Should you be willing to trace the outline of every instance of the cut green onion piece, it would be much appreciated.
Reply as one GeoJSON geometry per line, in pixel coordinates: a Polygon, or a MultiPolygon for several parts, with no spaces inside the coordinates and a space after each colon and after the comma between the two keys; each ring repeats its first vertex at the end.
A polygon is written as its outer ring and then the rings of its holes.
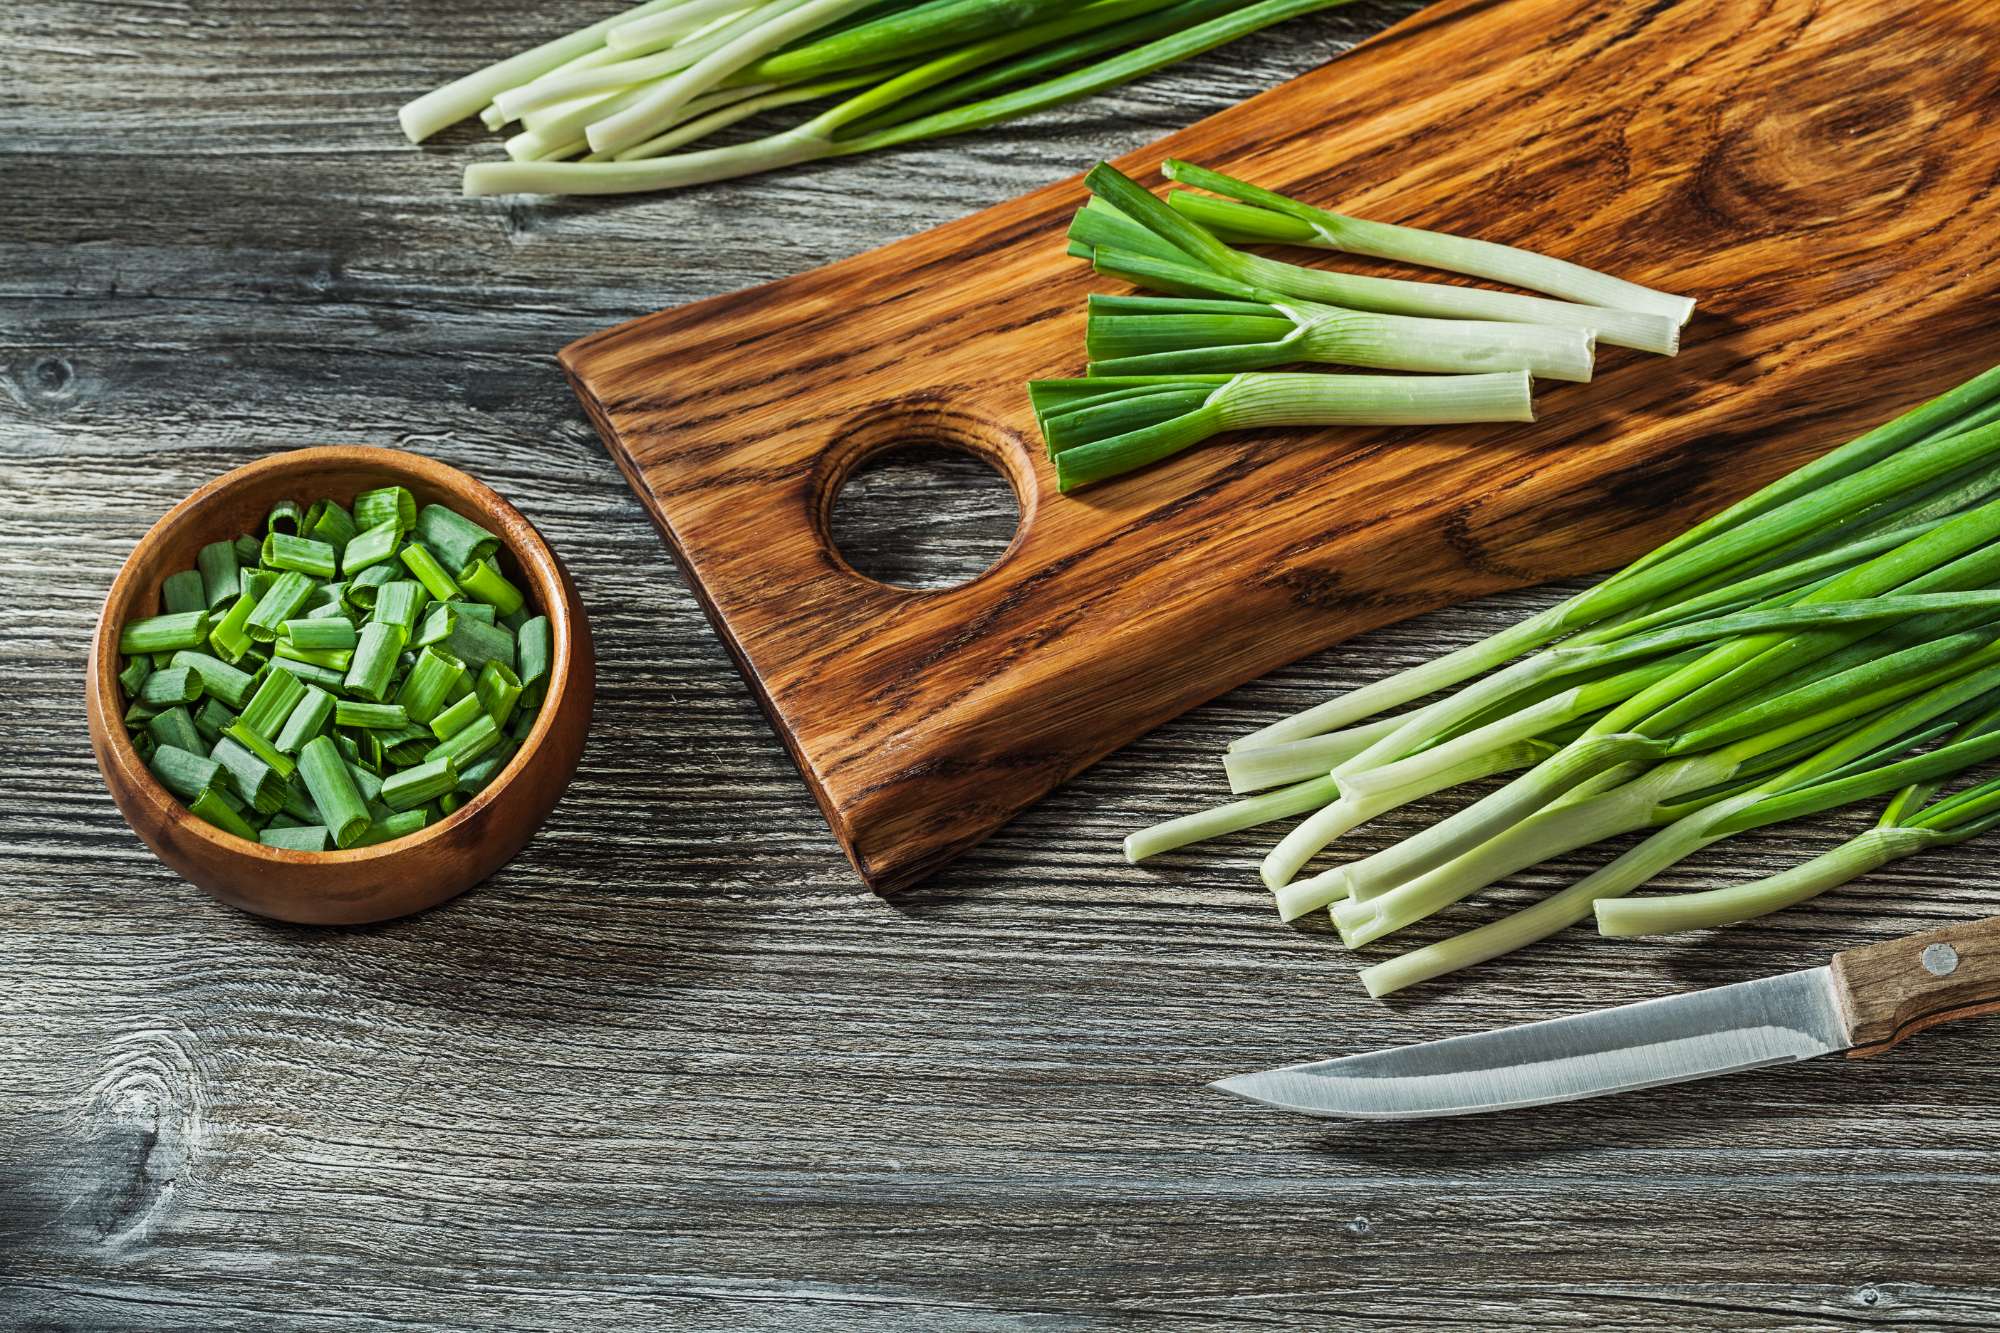
{"type": "Polygon", "coordinates": [[[419,807],[457,787],[460,777],[452,755],[447,754],[394,774],[384,780],[381,789],[380,799],[393,810],[404,811],[419,807]]]}
{"type": "Polygon", "coordinates": [[[183,570],[168,576],[163,582],[161,592],[163,610],[169,614],[193,612],[205,612],[208,608],[202,576],[198,570],[183,570]]]}
{"type": "Polygon", "coordinates": [[[258,833],[257,840],[264,845],[286,850],[304,852],[323,852],[328,850],[330,845],[328,830],[323,826],[315,824],[281,828],[268,827],[258,833]]]}
{"type": "Polygon", "coordinates": [[[492,556],[499,549],[499,538],[478,524],[441,505],[431,504],[423,507],[416,518],[415,537],[447,568],[462,568],[476,560],[492,556]]]}
{"type": "Polygon", "coordinates": [[[205,609],[151,617],[127,623],[120,632],[119,651],[127,655],[150,654],[197,648],[205,643],[210,622],[209,614],[205,609]]]}
{"type": "Polygon", "coordinates": [[[195,702],[201,698],[204,692],[203,681],[197,673],[184,666],[152,672],[142,686],[137,701],[150,709],[162,709],[195,702]]]}
{"type": "Polygon", "coordinates": [[[294,709],[307,695],[307,686],[283,671],[272,671],[265,675],[255,691],[241,709],[240,722],[252,732],[266,740],[277,736],[294,709]]]}
{"type": "Polygon", "coordinates": [[[259,837],[258,831],[226,800],[219,789],[209,789],[201,792],[189,800],[188,807],[191,812],[212,825],[244,839],[254,841],[259,837]]]}
{"type": "Polygon", "coordinates": [[[188,709],[182,705],[162,710],[146,722],[147,731],[158,745],[174,747],[192,753],[199,753],[205,746],[188,709]]]}
{"type": "Polygon", "coordinates": [[[225,734],[213,747],[210,757],[220,765],[229,788],[246,805],[265,815],[282,808],[284,778],[268,763],[230,734],[225,734]]]}
{"type": "Polygon", "coordinates": [[[421,542],[413,541],[403,547],[399,554],[402,562],[433,598],[441,602],[459,598],[461,589],[421,542]]]}
{"type": "Polygon", "coordinates": [[[356,646],[358,633],[353,623],[336,614],[322,617],[287,620],[280,628],[277,643],[307,650],[328,649],[352,649],[356,646]]]}
{"type": "Polygon", "coordinates": [[[377,592],[372,618],[376,622],[395,626],[401,630],[405,644],[414,636],[417,620],[429,596],[419,581],[412,580],[395,580],[383,584],[377,592]]]}
{"type": "Polygon", "coordinates": [[[298,770],[324,827],[328,830],[336,847],[345,848],[354,844],[371,822],[366,807],[342,758],[329,737],[319,736],[308,742],[301,751],[298,770]]]}
{"type": "Polygon", "coordinates": [[[351,666],[355,650],[338,648],[307,648],[281,639],[275,645],[274,660],[303,663],[335,673],[345,673],[351,666]]]}
{"type": "Polygon", "coordinates": [[[343,552],[347,543],[360,530],[349,512],[337,502],[329,500],[324,502],[308,526],[305,534],[332,547],[337,555],[343,552]]]}
{"type": "Polygon", "coordinates": [[[436,714],[430,722],[431,731],[440,740],[448,739],[467,726],[484,713],[484,707],[476,694],[467,694],[449,707],[436,714]]]}
{"type": "Polygon", "coordinates": [[[273,505],[267,513],[265,524],[265,534],[273,533],[297,535],[304,512],[294,500],[280,500],[273,505]]]}
{"type": "Polygon", "coordinates": [[[332,692],[344,690],[345,672],[281,655],[273,658],[272,666],[293,676],[302,682],[332,692]]]}
{"type": "Polygon", "coordinates": [[[271,741],[252,730],[240,719],[225,730],[224,735],[234,741],[266,764],[283,780],[288,780],[296,769],[294,760],[277,749],[271,741]]]}
{"type": "Polygon", "coordinates": [[[475,700],[494,720],[497,725],[504,728],[511,719],[521,694],[521,682],[512,670],[498,661],[488,661],[480,669],[475,684],[475,700]]]}
{"type": "Polygon", "coordinates": [[[312,594],[313,584],[307,575],[294,569],[279,573],[261,597],[245,623],[245,628],[253,641],[260,643],[275,642],[278,629],[285,621],[294,617],[312,594]]]}
{"type": "Polygon", "coordinates": [[[173,655],[172,666],[190,668],[201,678],[203,689],[233,709],[242,709],[256,688],[256,677],[207,654],[182,650],[173,655]]]}
{"type": "Polygon", "coordinates": [[[409,489],[399,486],[392,486],[363,492],[355,497],[352,507],[353,523],[359,531],[364,532],[383,526],[393,526],[399,535],[412,529],[416,519],[416,503],[409,489]]]}
{"type": "Polygon", "coordinates": [[[246,592],[239,596],[230,608],[210,630],[207,642],[219,657],[232,664],[240,662],[253,646],[253,641],[246,627],[259,599],[246,592]]]}
{"type": "Polygon", "coordinates": [[[351,580],[359,573],[390,559],[394,553],[402,531],[395,522],[387,522],[365,528],[350,539],[341,555],[341,572],[351,580]]]}
{"type": "Polygon", "coordinates": [[[504,576],[490,558],[481,558],[468,565],[459,573],[457,581],[466,593],[478,601],[490,605],[502,616],[510,615],[522,608],[525,598],[521,591],[504,576]]]}
{"type": "Polygon", "coordinates": [[[139,690],[153,669],[150,657],[141,655],[130,658],[119,674],[118,678],[122,689],[129,698],[136,699],[139,690]]]}
{"type": "Polygon", "coordinates": [[[403,707],[397,704],[352,702],[343,700],[336,703],[334,718],[336,725],[350,727],[372,729],[397,729],[407,725],[410,719],[403,707]]]}
{"type": "Polygon", "coordinates": [[[261,554],[261,563],[266,568],[294,571],[321,579],[331,579],[336,572],[338,561],[337,553],[332,545],[312,539],[273,532],[265,537],[261,554]]]}
{"type": "Polygon", "coordinates": [[[546,616],[536,616],[523,623],[516,634],[519,678],[525,690],[543,682],[549,673],[553,649],[551,624],[546,616]]]}
{"type": "Polygon", "coordinates": [[[421,830],[428,822],[427,812],[420,808],[391,814],[379,820],[374,820],[346,846],[354,848],[372,846],[402,838],[421,830]]]}
{"type": "Polygon", "coordinates": [[[192,801],[202,793],[218,786],[224,779],[220,764],[208,757],[172,745],[160,744],[147,761],[148,768],[161,783],[184,801],[192,801]]]}
{"type": "MultiPolygon", "coordinates": [[[[297,755],[305,743],[321,733],[333,715],[336,701],[332,694],[316,686],[303,686],[303,696],[292,709],[273,741],[279,751],[288,755],[297,755]]],[[[287,673],[274,671],[273,676],[287,673]]]]}
{"type": "Polygon", "coordinates": [[[360,612],[371,612],[376,603],[380,588],[397,579],[396,571],[392,565],[385,563],[377,563],[362,571],[343,586],[342,595],[348,605],[360,612]]]}
{"type": "Polygon", "coordinates": [[[467,767],[503,740],[500,730],[492,717],[482,711],[471,722],[456,730],[429,751],[426,757],[427,762],[433,762],[443,757],[450,757],[459,768],[467,767]]]}
{"type": "Polygon", "coordinates": [[[345,689],[365,701],[378,702],[383,700],[390,685],[403,644],[403,633],[399,627],[372,622],[361,629],[351,665],[343,682],[345,689]]]}
{"type": "Polygon", "coordinates": [[[240,594],[239,565],[234,544],[230,541],[219,541],[203,546],[197,556],[198,571],[203,583],[205,607],[212,610],[222,605],[236,601],[240,594]]]}
{"type": "Polygon", "coordinates": [[[444,707],[450,690],[466,672],[463,663],[435,646],[425,646],[420,650],[414,663],[405,677],[396,699],[413,722],[428,725],[444,707]]]}

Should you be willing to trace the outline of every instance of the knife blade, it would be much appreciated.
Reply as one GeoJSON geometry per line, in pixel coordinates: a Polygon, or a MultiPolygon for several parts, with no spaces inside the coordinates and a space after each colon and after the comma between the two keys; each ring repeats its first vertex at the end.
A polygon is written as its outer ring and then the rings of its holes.
{"type": "Polygon", "coordinates": [[[1858,1056],[1878,1054],[1923,1027],[1953,1018],[2000,1010],[2000,917],[1841,953],[1829,965],[1514,1027],[1228,1077],[1209,1086],[1267,1105],[1315,1116],[1385,1120],[1463,1115],[1556,1103],[1758,1069],[1842,1051],[1858,1056]]]}

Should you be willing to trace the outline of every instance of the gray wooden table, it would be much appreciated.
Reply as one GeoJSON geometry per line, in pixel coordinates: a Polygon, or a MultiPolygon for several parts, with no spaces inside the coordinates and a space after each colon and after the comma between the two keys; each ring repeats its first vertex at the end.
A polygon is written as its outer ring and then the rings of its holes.
{"type": "MultiPolygon", "coordinates": [[[[413,151],[392,123],[405,97],[599,8],[579,0],[377,5],[306,0],[24,0],[0,38],[0,662],[0,1326],[11,1328],[1003,1329],[1267,1327],[1697,1329],[1993,1326],[2000,1022],[1930,1033],[1891,1060],[1835,1062],[1509,1117],[1388,1128],[1296,1121],[1205,1091],[1205,1080],[1244,1068],[1449,1034],[1814,963],[1834,949],[2000,908],[1990,845],[1931,854],[1764,924],[1682,943],[1602,942],[1584,931],[1386,1005],[1367,1000],[1326,932],[1280,927],[1249,870],[1262,841],[1246,836],[1132,869],[1115,854],[1123,831],[1221,795],[1213,753],[1239,730],[1480,633],[1556,595],[1533,590],[1427,617],[1344,646],[1199,710],[1101,765],[916,893],[885,902],[859,890],[799,782],[554,368],[556,347],[607,323],[851,255],[1068,173],[1308,68],[1411,7],[1382,3],[1295,25],[1085,106],[947,144],[672,197],[608,202],[461,200],[455,184],[474,134],[413,151]],[[578,780],[531,848],[482,889],[422,918],[353,931],[281,927],[222,909],[160,867],[121,823],[89,758],[80,687],[86,638],[115,567],[151,520],[200,481],[267,452],[328,440],[392,444],[466,467],[514,499],[569,559],[597,629],[599,714],[578,780]]],[[[974,476],[913,466],[874,474],[849,540],[876,567],[920,578],[978,563],[1012,523],[974,476]]],[[[1744,839],[1675,873],[1679,885],[1767,874],[1853,830],[1833,821],[1744,839]]],[[[1576,877],[1581,859],[1538,870],[1491,901],[1513,903],[1576,877]]],[[[1362,847],[1406,832],[1430,807],[1365,830],[1362,847]]]]}

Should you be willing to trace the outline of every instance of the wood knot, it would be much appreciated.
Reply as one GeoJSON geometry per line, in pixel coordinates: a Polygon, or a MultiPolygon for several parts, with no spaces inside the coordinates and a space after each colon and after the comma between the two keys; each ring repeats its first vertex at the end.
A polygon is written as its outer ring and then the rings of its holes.
{"type": "Polygon", "coordinates": [[[83,1144],[74,1177],[75,1195],[70,1215],[81,1219],[101,1244],[120,1245],[144,1236],[192,1176],[204,1127],[202,1075],[191,1053],[192,1033],[148,1026],[119,1035],[108,1044],[106,1065],[87,1095],[76,1132],[83,1144]]]}

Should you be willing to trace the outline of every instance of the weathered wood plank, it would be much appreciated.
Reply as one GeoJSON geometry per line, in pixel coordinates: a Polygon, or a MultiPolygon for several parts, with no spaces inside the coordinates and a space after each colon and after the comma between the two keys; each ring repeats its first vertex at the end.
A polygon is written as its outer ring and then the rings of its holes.
{"type": "MultiPolygon", "coordinates": [[[[1618,1330],[1984,1328],[2000,1320],[1991,1266],[2000,1024],[1930,1032],[1883,1061],[1813,1066],[1510,1119],[1366,1129],[1291,1121],[1205,1093],[1204,1079],[1256,1065],[1439,1035],[1822,961],[1834,949],[2000,908],[1989,846],[1926,855],[1767,924],[1672,946],[1571,936],[1388,1006],[1368,1002],[1325,933],[1278,927],[1249,872],[1259,842],[1248,835],[1132,869],[1114,851],[1130,826],[1219,796],[1215,749],[1248,726],[1481,633],[1557,596],[1553,588],[1492,598],[1370,635],[1197,710],[1090,771],[920,891],[890,905],[863,892],[551,363],[555,346],[615,318],[807,268],[961,215],[1270,86],[1411,6],[1369,6],[1286,30],[1032,126],[691,196],[608,205],[464,203],[450,193],[471,136],[419,154],[392,139],[397,101],[592,5],[310,6],[33,1],[13,10],[0,64],[0,212],[0,671],[0,1326],[55,1329],[994,1329],[1308,1327],[1618,1330]],[[593,615],[602,660],[598,719],[579,779],[541,837],[486,888],[417,920],[346,932],[274,926],[220,910],[160,869],[119,821],[88,758],[79,682],[95,607],[132,540],[196,482],[268,450],[338,438],[404,445],[473,471],[511,497],[565,554],[593,615]],[[755,206],[762,239],[744,246],[732,229],[755,206]]],[[[1745,839],[1675,873],[1687,885],[1751,876],[1830,845],[1850,826],[1832,822],[1745,839]]],[[[1515,902],[1586,864],[1572,859],[1495,898],[1515,902]]],[[[1365,848],[1414,827],[1414,812],[1366,831],[1365,848]]]]}

